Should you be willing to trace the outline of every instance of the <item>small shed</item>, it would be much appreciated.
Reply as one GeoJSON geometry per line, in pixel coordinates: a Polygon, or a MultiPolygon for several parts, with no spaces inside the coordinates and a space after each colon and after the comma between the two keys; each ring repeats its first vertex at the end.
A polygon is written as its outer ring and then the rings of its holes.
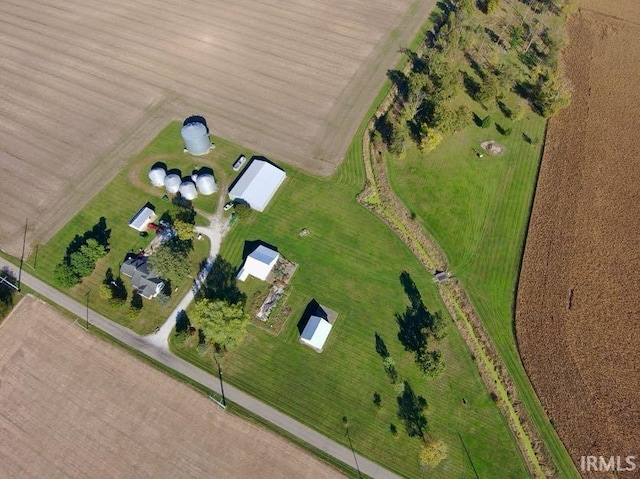
{"type": "Polygon", "coordinates": [[[196,156],[208,153],[212,146],[207,127],[202,123],[194,121],[186,124],[182,127],[181,134],[185,145],[185,149],[191,154],[196,156]]]}
{"type": "Polygon", "coordinates": [[[146,230],[149,224],[155,220],[156,216],[154,211],[149,204],[146,204],[132,217],[129,223],[129,226],[134,229],[141,232],[146,230]]]}
{"type": "Polygon", "coordinates": [[[197,176],[196,183],[197,188],[200,193],[204,195],[211,195],[217,191],[217,187],[213,175],[209,174],[201,174],[197,176]]]}
{"type": "Polygon", "coordinates": [[[160,187],[164,186],[164,182],[167,175],[165,168],[161,167],[155,167],[150,170],[148,176],[150,181],[152,185],[156,187],[160,187]]]}
{"type": "Polygon", "coordinates": [[[318,316],[312,315],[306,325],[301,335],[300,340],[302,343],[308,345],[316,351],[321,352],[332,328],[332,324],[328,320],[318,316]]]}
{"type": "Polygon", "coordinates": [[[185,181],[180,184],[179,188],[179,192],[182,197],[187,200],[192,200],[196,198],[198,194],[196,188],[195,184],[191,180],[185,181]]]}
{"type": "Polygon", "coordinates": [[[182,181],[180,176],[172,173],[166,176],[164,180],[164,184],[167,192],[171,194],[175,194],[179,191],[180,185],[182,181]]]}
{"type": "Polygon", "coordinates": [[[265,281],[280,257],[278,252],[263,245],[260,245],[246,258],[243,266],[237,275],[237,279],[241,281],[245,281],[249,275],[261,280],[265,281]]]}

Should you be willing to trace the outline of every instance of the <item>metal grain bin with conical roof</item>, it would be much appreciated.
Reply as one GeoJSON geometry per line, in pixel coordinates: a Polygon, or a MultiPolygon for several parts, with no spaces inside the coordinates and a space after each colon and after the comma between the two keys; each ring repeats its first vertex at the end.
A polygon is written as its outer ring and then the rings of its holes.
{"type": "Polygon", "coordinates": [[[180,184],[179,189],[180,194],[184,199],[188,200],[192,200],[196,198],[198,193],[197,192],[195,184],[191,181],[185,181],[180,184]]]}
{"type": "Polygon", "coordinates": [[[217,188],[213,175],[209,174],[202,174],[197,177],[196,184],[198,190],[201,194],[206,195],[210,195],[216,192],[217,188]]]}
{"type": "Polygon", "coordinates": [[[186,148],[189,153],[193,155],[202,155],[208,153],[212,145],[209,137],[207,128],[204,124],[196,122],[193,122],[186,124],[182,127],[181,134],[186,148]]]}
{"type": "Polygon", "coordinates": [[[150,181],[152,185],[157,187],[161,187],[165,185],[164,181],[166,176],[166,170],[162,167],[155,167],[150,170],[148,176],[150,181]]]}
{"type": "Polygon", "coordinates": [[[165,177],[164,182],[165,187],[168,193],[173,194],[178,193],[181,182],[181,177],[176,174],[170,174],[165,177]]]}

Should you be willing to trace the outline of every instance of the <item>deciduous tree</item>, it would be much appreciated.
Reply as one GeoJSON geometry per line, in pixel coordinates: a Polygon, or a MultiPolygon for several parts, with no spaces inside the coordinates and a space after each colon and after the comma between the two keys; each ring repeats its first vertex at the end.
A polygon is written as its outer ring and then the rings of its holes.
{"type": "Polygon", "coordinates": [[[196,302],[192,312],[189,317],[192,325],[201,331],[207,343],[219,349],[231,349],[241,341],[245,335],[249,317],[243,310],[241,306],[229,304],[223,301],[213,301],[205,299],[196,302]]]}

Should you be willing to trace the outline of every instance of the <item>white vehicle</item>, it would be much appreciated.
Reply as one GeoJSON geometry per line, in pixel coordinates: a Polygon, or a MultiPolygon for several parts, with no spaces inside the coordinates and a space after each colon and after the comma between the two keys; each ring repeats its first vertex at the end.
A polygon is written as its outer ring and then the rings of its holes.
{"type": "Polygon", "coordinates": [[[226,203],[223,208],[224,211],[228,211],[230,209],[234,206],[234,204],[231,200],[230,202],[226,203]]]}
{"type": "Polygon", "coordinates": [[[245,155],[240,155],[233,165],[233,169],[234,171],[238,171],[246,161],[246,159],[245,155]]]}

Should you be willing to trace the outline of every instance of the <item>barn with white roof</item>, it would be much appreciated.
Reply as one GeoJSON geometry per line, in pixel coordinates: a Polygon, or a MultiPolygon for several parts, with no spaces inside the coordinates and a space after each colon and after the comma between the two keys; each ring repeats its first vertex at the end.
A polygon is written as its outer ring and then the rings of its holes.
{"type": "Polygon", "coordinates": [[[278,252],[260,244],[245,260],[244,264],[237,276],[237,279],[241,281],[245,281],[249,275],[259,279],[265,281],[277,262],[280,256],[278,252]]]}
{"type": "Polygon", "coordinates": [[[263,212],[266,207],[286,177],[286,173],[281,169],[269,162],[255,157],[235,181],[229,192],[229,196],[232,201],[237,201],[246,202],[252,209],[263,212]]]}

